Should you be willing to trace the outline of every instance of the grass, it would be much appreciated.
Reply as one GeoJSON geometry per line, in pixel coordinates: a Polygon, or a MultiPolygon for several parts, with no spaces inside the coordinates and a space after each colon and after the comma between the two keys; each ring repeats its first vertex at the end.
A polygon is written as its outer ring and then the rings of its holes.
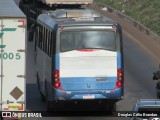
{"type": "Polygon", "coordinates": [[[143,24],[145,26],[152,30],[152,31],[160,36],[160,0],[93,0],[96,2],[100,2],[107,5],[112,7],[120,11],[124,11],[124,14],[126,14],[136,20],[143,24]]]}

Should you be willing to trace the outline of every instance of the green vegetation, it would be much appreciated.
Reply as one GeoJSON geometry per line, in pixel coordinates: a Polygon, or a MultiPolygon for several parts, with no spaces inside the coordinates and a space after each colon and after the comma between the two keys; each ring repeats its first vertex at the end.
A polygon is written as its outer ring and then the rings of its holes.
{"type": "Polygon", "coordinates": [[[107,5],[112,7],[120,11],[122,11],[129,16],[143,24],[143,25],[147,27],[160,36],[160,0],[93,0],[96,2],[100,2],[107,5]]]}

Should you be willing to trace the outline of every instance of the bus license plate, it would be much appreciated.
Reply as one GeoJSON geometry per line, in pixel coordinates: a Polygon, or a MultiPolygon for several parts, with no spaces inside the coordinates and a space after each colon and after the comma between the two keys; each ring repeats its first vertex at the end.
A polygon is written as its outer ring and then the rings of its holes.
{"type": "Polygon", "coordinates": [[[87,95],[83,96],[83,99],[94,99],[96,97],[93,95],[87,95]]]}

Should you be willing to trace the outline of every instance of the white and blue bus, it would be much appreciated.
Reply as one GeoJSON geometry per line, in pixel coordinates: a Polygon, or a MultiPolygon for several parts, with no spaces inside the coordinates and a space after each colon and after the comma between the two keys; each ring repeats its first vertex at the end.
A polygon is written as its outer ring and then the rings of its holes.
{"type": "Polygon", "coordinates": [[[37,75],[38,87],[43,100],[46,100],[47,105],[47,109],[50,110],[53,108],[58,108],[66,106],[70,102],[77,102],[75,103],[83,102],[90,103],[94,102],[106,104],[108,110],[115,110],[115,103],[123,98],[124,82],[123,62],[122,39],[122,32],[120,24],[115,21],[105,17],[96,12],[92,10],[80,9],[82,10],[72,10],[63,9],[57,10],[48,14],[42,14],[38,16],[37,22],[36,35],[35,39],[36,47],[36,63],[37,75]]]}

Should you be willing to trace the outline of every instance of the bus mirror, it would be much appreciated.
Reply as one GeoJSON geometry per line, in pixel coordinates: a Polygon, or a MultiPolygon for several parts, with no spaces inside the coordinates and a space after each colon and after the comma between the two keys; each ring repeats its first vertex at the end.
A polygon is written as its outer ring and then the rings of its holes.
{"type": "Polygon", "coordinates": [[[36,24],[32,24],[29,30],[29,32],[28,36],[29,40],[28,41],[32,42],[34,38],[34,34],[36,30],[36,24]]]}
{"type": "Polygon", "coordinates": [[[33,41],[34,34],[34,30],[29,30],[28,35],[28,41],[31,42],[33,41]]]}

